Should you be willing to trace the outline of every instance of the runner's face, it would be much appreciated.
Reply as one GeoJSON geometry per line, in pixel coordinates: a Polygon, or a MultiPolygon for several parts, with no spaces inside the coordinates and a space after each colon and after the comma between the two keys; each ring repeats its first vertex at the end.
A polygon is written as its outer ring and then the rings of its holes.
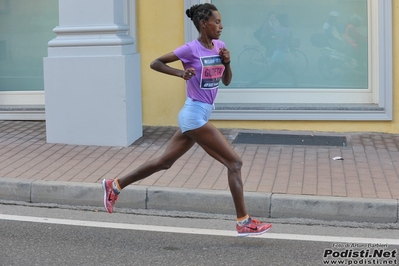
{"type": "Polygon", "coordinates": [[[219,39],[220,36],[222,32],[223,26],[221,21],[221,17],[219,12],[217,11],[212,11],[213,16],[210,17],[208,21],[205,22],[206,34],[212,39],[219,39]]]}

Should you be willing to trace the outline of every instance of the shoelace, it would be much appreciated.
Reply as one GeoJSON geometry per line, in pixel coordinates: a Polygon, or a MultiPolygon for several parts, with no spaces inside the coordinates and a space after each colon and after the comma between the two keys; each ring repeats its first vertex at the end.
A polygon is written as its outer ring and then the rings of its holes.
{"type": "Polygon", "coordinates": [[[251,221],[256,224],[264,224],[258,220],[251,218],[251,221]]]}

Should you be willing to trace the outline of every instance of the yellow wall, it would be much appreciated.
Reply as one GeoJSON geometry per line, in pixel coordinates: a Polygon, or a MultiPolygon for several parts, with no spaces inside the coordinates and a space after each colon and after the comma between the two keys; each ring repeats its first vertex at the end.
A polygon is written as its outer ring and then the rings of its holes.
{"type": "MultiPolygon", "coordinates": [[[[144,125],[169,126],[177,126],[177,115],[185,99],[185,81],[181,79],[156,72],[149,67],[152,60],[164,54],[171,52],[184,43],[184,4],[182,0],[137,0],[138,48],[141,55],[142,75],[143,121],[144,125]]],[[[181,67],[181,63],[175,63],[174,67],[181,67]]]]}
{"type": "MultiPolygon", "coordinates": [[[[137,0],[138,26],[138,45],[142,60],[142,82],[143,104],[143,125],[158,126],[177,126],[177,116],[185,98],[185,85],[184,80],[155,72],[149,68],[151,61],[160,56],[173,50],[184,43],[184,20],[185,16],[183,0],[137,0]]],[[[393,57],[394,83],[393,94],[394,100],[393,121],[386,122],[326,121],[212,121],[218,128],[243,128],[248,129],[310,131],[349,132],[376,132],[399,133],[399,111],[395,104],[399,102],[399,94],[395,92],[399,91],[399,75],[395,75],[399,61],[399,55],[394,48],[393,57]]],[[[393,0],[393,47],[399,48],[399,0],[393,0]]],[[[174,66],[180,67],[180,63],[176,63],[174,66]]]]}

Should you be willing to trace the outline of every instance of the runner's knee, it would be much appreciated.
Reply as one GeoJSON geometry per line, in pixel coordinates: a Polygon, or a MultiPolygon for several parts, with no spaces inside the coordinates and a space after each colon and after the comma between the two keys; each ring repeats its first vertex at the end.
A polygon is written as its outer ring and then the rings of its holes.
{"type": "Polygon", "coordinates": [[[240,172],[243,164],[243,161],[239,158],[237,158],[227,166],[230,171],[236,172],[240,172]]]}

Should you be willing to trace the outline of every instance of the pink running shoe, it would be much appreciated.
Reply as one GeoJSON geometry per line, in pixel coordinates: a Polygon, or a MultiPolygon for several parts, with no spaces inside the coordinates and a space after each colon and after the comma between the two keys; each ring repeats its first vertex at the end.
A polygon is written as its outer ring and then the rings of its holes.
{"type": "Polygon", "coordinates": [[[112,182],[113,184],[113,180],[108,179],[104,179],[102,183],[102,185],[104,192],[104,206],[106,210],[110,213],[114,212],[113,211],[113,208],[115,203],[118,199],[118,195],[114,193],[112,182]]]}
{"type": "Polygon", "coordinates": [[[236,225],[237,233],[238,231],[238,236],[244,236],[259,235],[264,233],[268,231],[272,226],[272,224],[266,223],[264,223],[250,217],[248,222],[242,226],[236,225]]]}

